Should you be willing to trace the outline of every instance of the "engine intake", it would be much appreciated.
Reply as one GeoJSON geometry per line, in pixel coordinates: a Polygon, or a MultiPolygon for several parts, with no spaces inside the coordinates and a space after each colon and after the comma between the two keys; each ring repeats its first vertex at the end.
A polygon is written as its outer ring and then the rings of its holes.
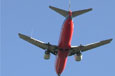
{"type": "Polygon", "coordinates": [[[77,61],[81,61],[82,59],[82,54],[80,52],[79,54],[75,54],[75,60],[77,61]]]}
{"type": "Polygon", "coordinates": [[[50,59],[50,52],[46,51],[44,57],[45,61],[46,60],[50,59]]]}

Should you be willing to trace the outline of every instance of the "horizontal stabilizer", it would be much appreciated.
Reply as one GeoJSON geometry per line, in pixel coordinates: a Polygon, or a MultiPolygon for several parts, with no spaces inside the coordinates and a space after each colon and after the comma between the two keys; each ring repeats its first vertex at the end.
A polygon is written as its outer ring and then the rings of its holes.
{"type": "MultiPolygon", "coordinates": [[[[51,6],[49,6],[49,8],[55,11],[65,17],[69,15],[68,14],[69,11],[68,11],[61,9],[51,6]]],[[[77,16],[88,12],[92,10],[92,8],[88,8],[90,9],[86,9],[77,11],[73,11],[72,13],[72,17],[76,17],[77,16]]]]}
{"type": "Polygon", "coordinates": [[[90,9],[86,9],[77,11],[73,11],[72,13],[72,17],[74,17],[88,12],[92,10],[92,8],[88,8],[90,9]]]}
{"type": "Polygon", "coordinates": [[[65,17],[68,15],[68,11],[64,10],[51,6],[48,7],[60,14],[65,17]]]}

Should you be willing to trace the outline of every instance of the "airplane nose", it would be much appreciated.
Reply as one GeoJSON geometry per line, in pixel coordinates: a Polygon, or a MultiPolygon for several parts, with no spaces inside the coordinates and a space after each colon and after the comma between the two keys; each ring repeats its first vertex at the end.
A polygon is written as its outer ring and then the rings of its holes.
{"type": "Polygon", "coordinates": [[[60,76],[60,74],[57,75],[60,76]]]}

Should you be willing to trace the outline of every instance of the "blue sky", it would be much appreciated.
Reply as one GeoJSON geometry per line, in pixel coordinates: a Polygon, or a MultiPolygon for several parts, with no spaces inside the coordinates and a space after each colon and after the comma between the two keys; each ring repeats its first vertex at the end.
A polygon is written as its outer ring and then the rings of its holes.
{"type": "MultiPolygon", "coordinates": [[[[56,13],[47,7],[50,5],[63,9],[68,10],[68,0],[2,0],[1,3],[1,8],[2,6],[1,12],[2,15],[1,20],[1,29],[0,33],[2,37],[0,37],[1,49],[1,70],[2,76],[53,76],[57,76],[55,70],[55,63],[56,57],[52,55],[51,54],[51,59],[47,61],[43,59],[44,54],[44,50],[41,49],[35,46],[30,44],[23,40],[18,37],[19,32],[43,41],[45,42],[49,42],[56,45],[58,44],[58,42],[63,21],[64,21],[64,17],[56,13]]],[[[109,44],[83,53],[83,60],[80,62],[76,62],[74,58],[74,56],[68,57],[68,60],[67,65],[63,73],[62,72],[62,76],[115,76],[115,39],[115,8],[114,10],[115,4],[115,0],[71,0],[71,9],[72,11],[84,9],[89,8],[93,8],[93,11],[75,18],[73,19],[74,23],[74,32],[72,41],[72,45],[78,45],[83,44],[83,45],[103,40],[111,38],[113,38],[113,42],[109,44]]]]}

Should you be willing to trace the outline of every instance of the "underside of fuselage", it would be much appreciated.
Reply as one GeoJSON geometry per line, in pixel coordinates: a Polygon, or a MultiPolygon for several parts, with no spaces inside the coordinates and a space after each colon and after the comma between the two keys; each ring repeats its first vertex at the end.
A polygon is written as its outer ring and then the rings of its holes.
{"type": "Polygon", "coordinates": [[[71,47],[71,43],[73,31],[73,27],[74,29],[72,18],[73,18],[80,15],[90,11],[93,9],[91,8],[77,11],[73,11],[73,12],[70,10],[68,11],[61,9],[51,6],[48,7],[50,8],[63,16],[66,17],[66,18],[63,24],[60,38],[58,46],[58,50],[56,64],[56,71],[58,75],[60,75],[64,69],[66,64],[68,53],[69,55],[69,50],[71,47]]]}
{"type": "Polygon", "coordinates": [[[60,38],[58,46],[59,47],[57,59],[56,64],[56,71],[59,76],[63,71],[66,65],[67,59],[68,53],[69,55],[69,50],[71,47],[71,43],[73,31],[73,24],[71,10],[68,14],[68,15],[65,20],[63,25],[60,38]]]}

